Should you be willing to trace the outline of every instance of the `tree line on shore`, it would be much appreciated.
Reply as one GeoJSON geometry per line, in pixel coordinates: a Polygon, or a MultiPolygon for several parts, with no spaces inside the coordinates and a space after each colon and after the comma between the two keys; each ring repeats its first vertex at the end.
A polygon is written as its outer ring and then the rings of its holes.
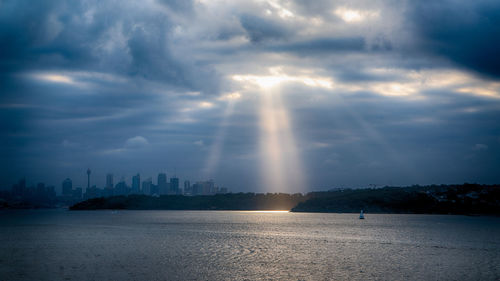
{"type": "Polygon", "coordinates": [[[141,195],[120,196],[105,198],[95,198],[78,203],[70,207],[71,210],[127,209],[134,210],[289,210],[293,212],[323,212],[346,213],[358,212],[362,210],[371,213],[413,213],[446,214],[500,214],[500,185],[466,184],[459,185],[441,185],[355,189],[339,189],[321,192],[311,192],[306,194],[268,193],[242,193],[220,194],[208,196],[193,196],[171,195],[157,197],[141,195]]]}

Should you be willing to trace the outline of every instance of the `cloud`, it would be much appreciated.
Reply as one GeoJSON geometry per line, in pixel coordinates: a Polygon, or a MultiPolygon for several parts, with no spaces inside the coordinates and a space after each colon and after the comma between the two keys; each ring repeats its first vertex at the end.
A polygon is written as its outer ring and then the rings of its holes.
{"type": "Polygon", "coordinates": [[[351,9],[344,7],[339,7],[334,11],[335,15],[339,16],[340,18],[346,22],[351,23],[361,22],[369,19],[378,17],[379,15],[380,14],[376,11],[371,11],[357,10],[351,9]]]}
{"type": "Polygon", "coordinates": [[[268,19],[253,15],[245,14],[240,17],[240,22],[242,26],[245,30],[251,42],[256,43],[269,40],[275,40],[284,39],[292,33],[286,26],[282,24],[277,21],[273,21],[268,19]]]}
{"type": "Polygon", "coordinates": [[[141,136],[136,136],[126,140],[124,147],[124,148],[135,149],[141,148],[149,145],[149,143],[147,139],[141,136]]]}
{"type": "Polygon", "coordinates": [[[425,52],[436,55],[445,57],[459,65],[487,76],[500,78],[500,58],[497,54],[497,50],[500,49],[500,6],[497,1],[491,0],[467,1],[447,0],[429,2],[425,1],[410,1],[409,17],[413,28],[416,32],[416,39],[425,52]]]}
{"type": "MultiPolygon", "coordinates": [[[[196,65],[185,57],[179,57],[173,54],[175,46],[172,36],[174,26],[169,13],[165,13],[153,4],[142,5],[138,10],[133,3],[125,1],[116,6],[113,2],[103,2],[99,9],[95,8],[97,2],[90,1],[87,5],[79,3],[65,4],[60,1],[49,1],[45,3],[37,3],[25,9],[23,3],[12,1],[2,3],[0,36],[0,40],[3,44],[0,65],[0,69],[6,72],[13,72],[25,69],[36,69],[45,67],[71,69],[90,69],[109,74],[123,75],[151,80],[160,80],[173,86],[199,90],[202,82],[206,90],[208,84],[216,85],[214,74],[208,66],[196,65]],[[205,75],[208,79],[204,80],[205,75]]],[[[186,11],[192,9],[189,1],[163,1],[163,3],[175,11],[186,11]]]]}
{"type": "Polygon", "coordinates": [[[315,39],[307,41],[277,45],[272,46],[270,49],[274,51],[280,51],[296,53],[302,55],[309,56],[318,55],[322,55],[326,53],[330,53],[342,51],[347,52],[351,52],[362,51],[365,47],[365,39],[361,37],[346,37],[344,38],[323,38],[315,39]]]}
{"type": "Polygon", "coordinates": [[[182,13],[191,13],[193,10],[193,1],[191,0],[159,0],[160,3],[168,7],[177,13],[181,12],[182,13]]]}
{"type": "Polygon", "coordinates": [[[236,190],[253,191],[259,184],[259,115],[264,91],[281,100],[290,117],[290,126],[312,187],[340,184],[351,186],[373,183],[412,184],[459,182],[463,181],[498,182],[498,137],[500,114],[500,85],[498,69],[498,3],[494,1],[347,1],[186,1],[170,0],[137,2],[133,1],[95,1],[75,2],[53,0],[44,2],[2,1],[0,12],[0,140],[1,178],[12,184],[21,176],[54,184],[69,176],[77,183],[87,167],[91,167],[98,183],[110,169],[124,175],[140,172],[153,177],[158,170],[175,168],[192,180],[203,179],[200,172],[209,155],[209,148],[223,123],[226,135],[220,149],[220,173],[213,172],[215,180],[236,190]],[[474,169],[462,159],[464,151],[474,152],[474,169]]]}

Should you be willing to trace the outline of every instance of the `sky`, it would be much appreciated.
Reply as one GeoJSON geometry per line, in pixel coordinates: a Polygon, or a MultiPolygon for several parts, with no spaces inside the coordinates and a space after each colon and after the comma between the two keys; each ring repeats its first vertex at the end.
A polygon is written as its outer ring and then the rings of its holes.
{"type": "Polygon", "coordinates": [[[354,187],[475,182],[485,184],[500,183],[500,1],[493,0],[379,1],[233,0],[55,1],[0,0],[0,183],[6,189],[24,176],[29,184],[42,182],[60,187],[62,181],[69,176],[76,186],[86,186],[86,169],[92,169],[91,184],[103,187],[106,173],[112,173],[116,181],[123,177],[130,185],[132,175],[140,172],[142,180],[152,176],[154,183],[159,172],[193,182],[210,179],[234,191],[277,192],[300,192],[338,187],[354,187]]]}

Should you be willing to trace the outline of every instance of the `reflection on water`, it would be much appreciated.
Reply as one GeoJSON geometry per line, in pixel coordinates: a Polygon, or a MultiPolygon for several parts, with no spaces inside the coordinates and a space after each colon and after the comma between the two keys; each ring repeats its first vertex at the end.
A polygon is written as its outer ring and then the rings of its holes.
{"type": "Polygon", "coordinates": [[[371,279],[390,280],[495,280],[500,278],[500,218],[492,217],[440,216],[434,215],[367,215],[365,220],[358,220],[359,214],[318,214],[275,212],[172,211],[86,211],[72,212],[60,210],[40,211],[0,211],[0,279],[11,280],[260,280],[367,280],[371,279]]]}
{"type": "Polygon", "coordinates": [[[241,211],[239,212],[254,213],[287,213],[290,211],[286,210],[251,210],[249,211],[241,211]]]}

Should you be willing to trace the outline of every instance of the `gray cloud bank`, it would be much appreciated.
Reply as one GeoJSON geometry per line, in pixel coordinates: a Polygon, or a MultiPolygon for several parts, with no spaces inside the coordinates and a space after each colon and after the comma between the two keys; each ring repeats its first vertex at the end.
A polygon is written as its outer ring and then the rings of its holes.
{"type": "Polygon", "coordinates": [[[200,180],[208,158],[215,153],[220,154],[211,175],[219,184],[243,191],[266,191],[260,179],[261,90],[258,85],[276,81],[287,109],[307,182],[301,191],[339,186],[476,182],[497,184],[500,180],[500,61],[496,53],[500,48],[500,4],[496,1],[254,1],[4,1],[0,2],[0,149],[2,186],[7,187],[23,175],[31,182],[40,181],[58,185],[68,176],[84,187],[86,167],[93,169],[93,182],[102,187],[107,172],[128,178],[139,171],[145,178],[164,170],[171,176],[175,171],[183,179],[200,180]]]}

